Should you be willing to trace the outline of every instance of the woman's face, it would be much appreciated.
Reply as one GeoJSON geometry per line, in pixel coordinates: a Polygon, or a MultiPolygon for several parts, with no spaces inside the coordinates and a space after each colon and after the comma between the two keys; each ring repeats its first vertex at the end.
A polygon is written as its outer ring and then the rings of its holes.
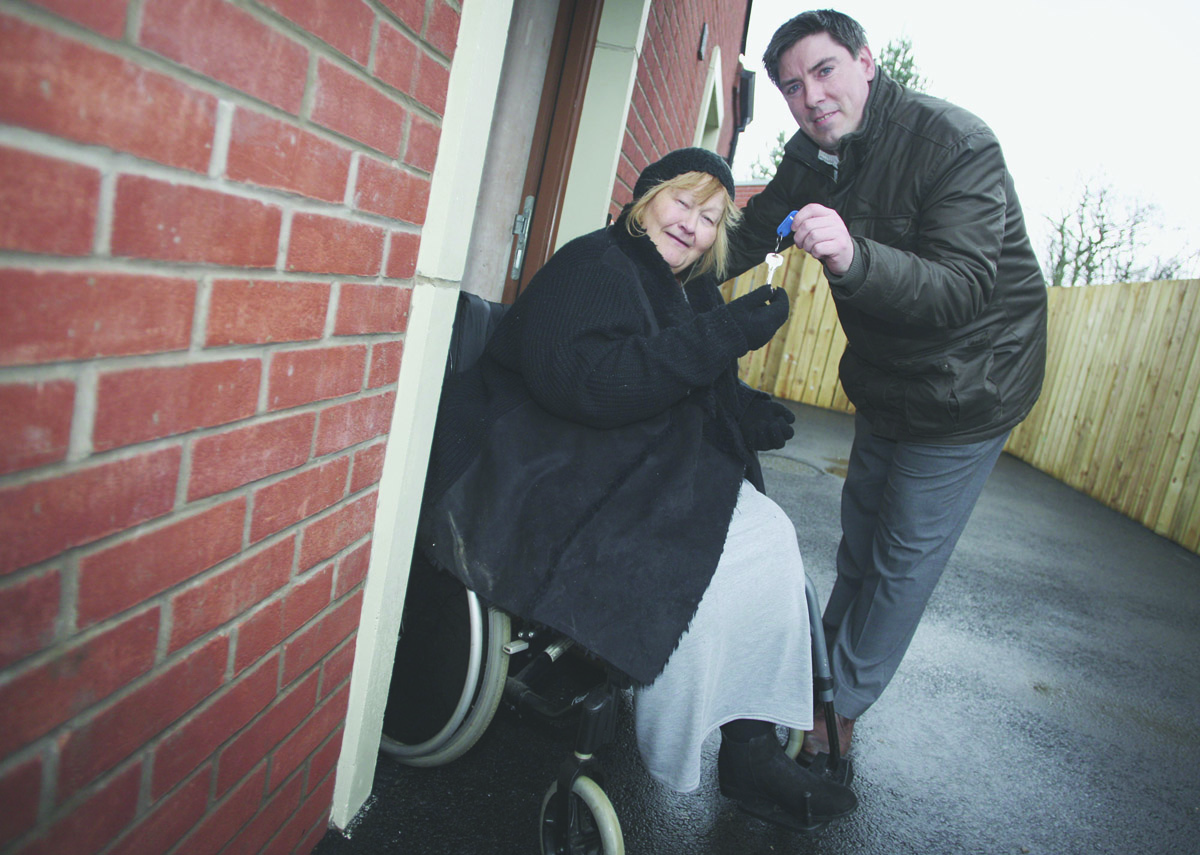
{"type": "Polygon", "coordinates": [[[725,194],[723,188],[701,203],[698,197],[710,188],[703,185],[695,190],[667,188],[659,192],[650,202],[643,213],[642,226],[674,273],[678,274],[699,259],[715,242],[725,205],[725,194]]]}

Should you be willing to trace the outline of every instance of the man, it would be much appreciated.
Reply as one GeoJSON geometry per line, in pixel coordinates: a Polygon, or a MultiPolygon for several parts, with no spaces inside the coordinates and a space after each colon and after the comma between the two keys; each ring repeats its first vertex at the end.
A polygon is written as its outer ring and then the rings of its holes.
{"type": "MultiPolygon", "coordinates": [[[[849,747],[854,721],[878,699],[897,669],[950,554],[1013,427],[1028,414],[1039,394],[1045,368],[1046,290],[999,144],[991,130],[975,116],[945,101],[909,91],[877,67],[860,24],[843,14],[827,10],[802,13],[778,28],[763,57],[768,75],[784,96],[799,126],[770,184],[747,204],[743,227],[733,237],[733,274],[755,266],[776,246],[776,228],[796,208],[789,239],[822,262],[848,343],[839,367],[842,386],[856,408],[855,433],[842,500],[842,537],[837,556],[837,578],[823,617],[836,687],[837,727],[843,752],[849,747]]],[[[821,716],[805,744],[805,754],[828,752],[828,724],[821,716]]]]}

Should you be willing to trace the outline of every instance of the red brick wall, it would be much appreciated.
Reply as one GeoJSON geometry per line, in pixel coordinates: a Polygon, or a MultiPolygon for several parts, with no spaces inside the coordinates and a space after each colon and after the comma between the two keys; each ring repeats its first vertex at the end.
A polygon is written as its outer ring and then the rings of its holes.
{"type": "Polygon", "coordinates": [[[766,186],[766,182],[735,184],[735,203],[740,208],[744,207],[752,197],[761,192],[766,186]]]}
{"type": "Polygon", "coordinates": [[[717,153],[728,156],[736,113],[732,98],[737,75],[747,7],[747,0],[654,0],[650,11],[614,187],[611,213],[616,217],[622,205],[630,201],[637,176],[645,166],[674,149],[692,145],[697,119],[705,93],[705,84],[714,47],[721,46],[721,78],[717,87],[724,100],[724,121],[717,153]],[[707,50],[702,60],[698,55],[703,24],[708,24],[707,50]]]}
{"type": "Polygon", "coordinates": [[[379,479],[402,353],[413,276],[459,21],[459,0],[29,0],[6,3],[0,15],[0,851],[7,853],[164,853],[172,851],[308,853],[326,829],[379,479]]]}

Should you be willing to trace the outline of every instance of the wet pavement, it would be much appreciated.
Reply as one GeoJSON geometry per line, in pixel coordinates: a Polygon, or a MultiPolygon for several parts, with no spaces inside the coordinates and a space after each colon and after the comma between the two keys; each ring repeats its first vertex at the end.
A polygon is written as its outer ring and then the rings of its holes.
{"type": "MultiPolygon", "coordinates": [[[[1001,853],[1142,855],[1200,853],[1200,557],[1009,456],[1003,454],[946,571],[899,673],[883,697],[857,724],[853,738],[858,812],[810,836],[800,836],[749,817],[718,794],[714,736],[700,791],[681,797],[651,781],[638,760],[628,704],[621,717],[617,741],[603,752],[607,792],[621,822],[628,855],[747,855],[755,853],[842,855],[1001,853]]],[[[522,855],[539,852],[537,822],[543,794],[571,747],[574,731],[518,716],[502,707],[480,743],[460,759],[438,769],[409,768],[381,756],[372,796],[347,835],[330,830],[315,855],[484,853],[522,855]]],[[[763,457],[768,491],[795,521],[806,566],[824,601],[832,585],[840,487],[852,431],[852,417],[795,404],[797,435],[784,450],[763,457]]]]}

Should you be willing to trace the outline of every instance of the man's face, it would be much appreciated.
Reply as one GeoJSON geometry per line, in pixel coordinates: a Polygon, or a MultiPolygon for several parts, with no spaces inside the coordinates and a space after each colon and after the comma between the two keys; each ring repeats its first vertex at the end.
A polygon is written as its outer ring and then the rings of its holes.
{"type": "Polygon", "coordinates": [[[779,69],[780,89],[801,130],[825,151],[835,152],[842,137],[857,130],[861,124],[869,92],[869,82],[875,77],[875,65],[869,48],[864,46],[857,58],[825,32],[804,37],[781,54],[779,69]]]}

